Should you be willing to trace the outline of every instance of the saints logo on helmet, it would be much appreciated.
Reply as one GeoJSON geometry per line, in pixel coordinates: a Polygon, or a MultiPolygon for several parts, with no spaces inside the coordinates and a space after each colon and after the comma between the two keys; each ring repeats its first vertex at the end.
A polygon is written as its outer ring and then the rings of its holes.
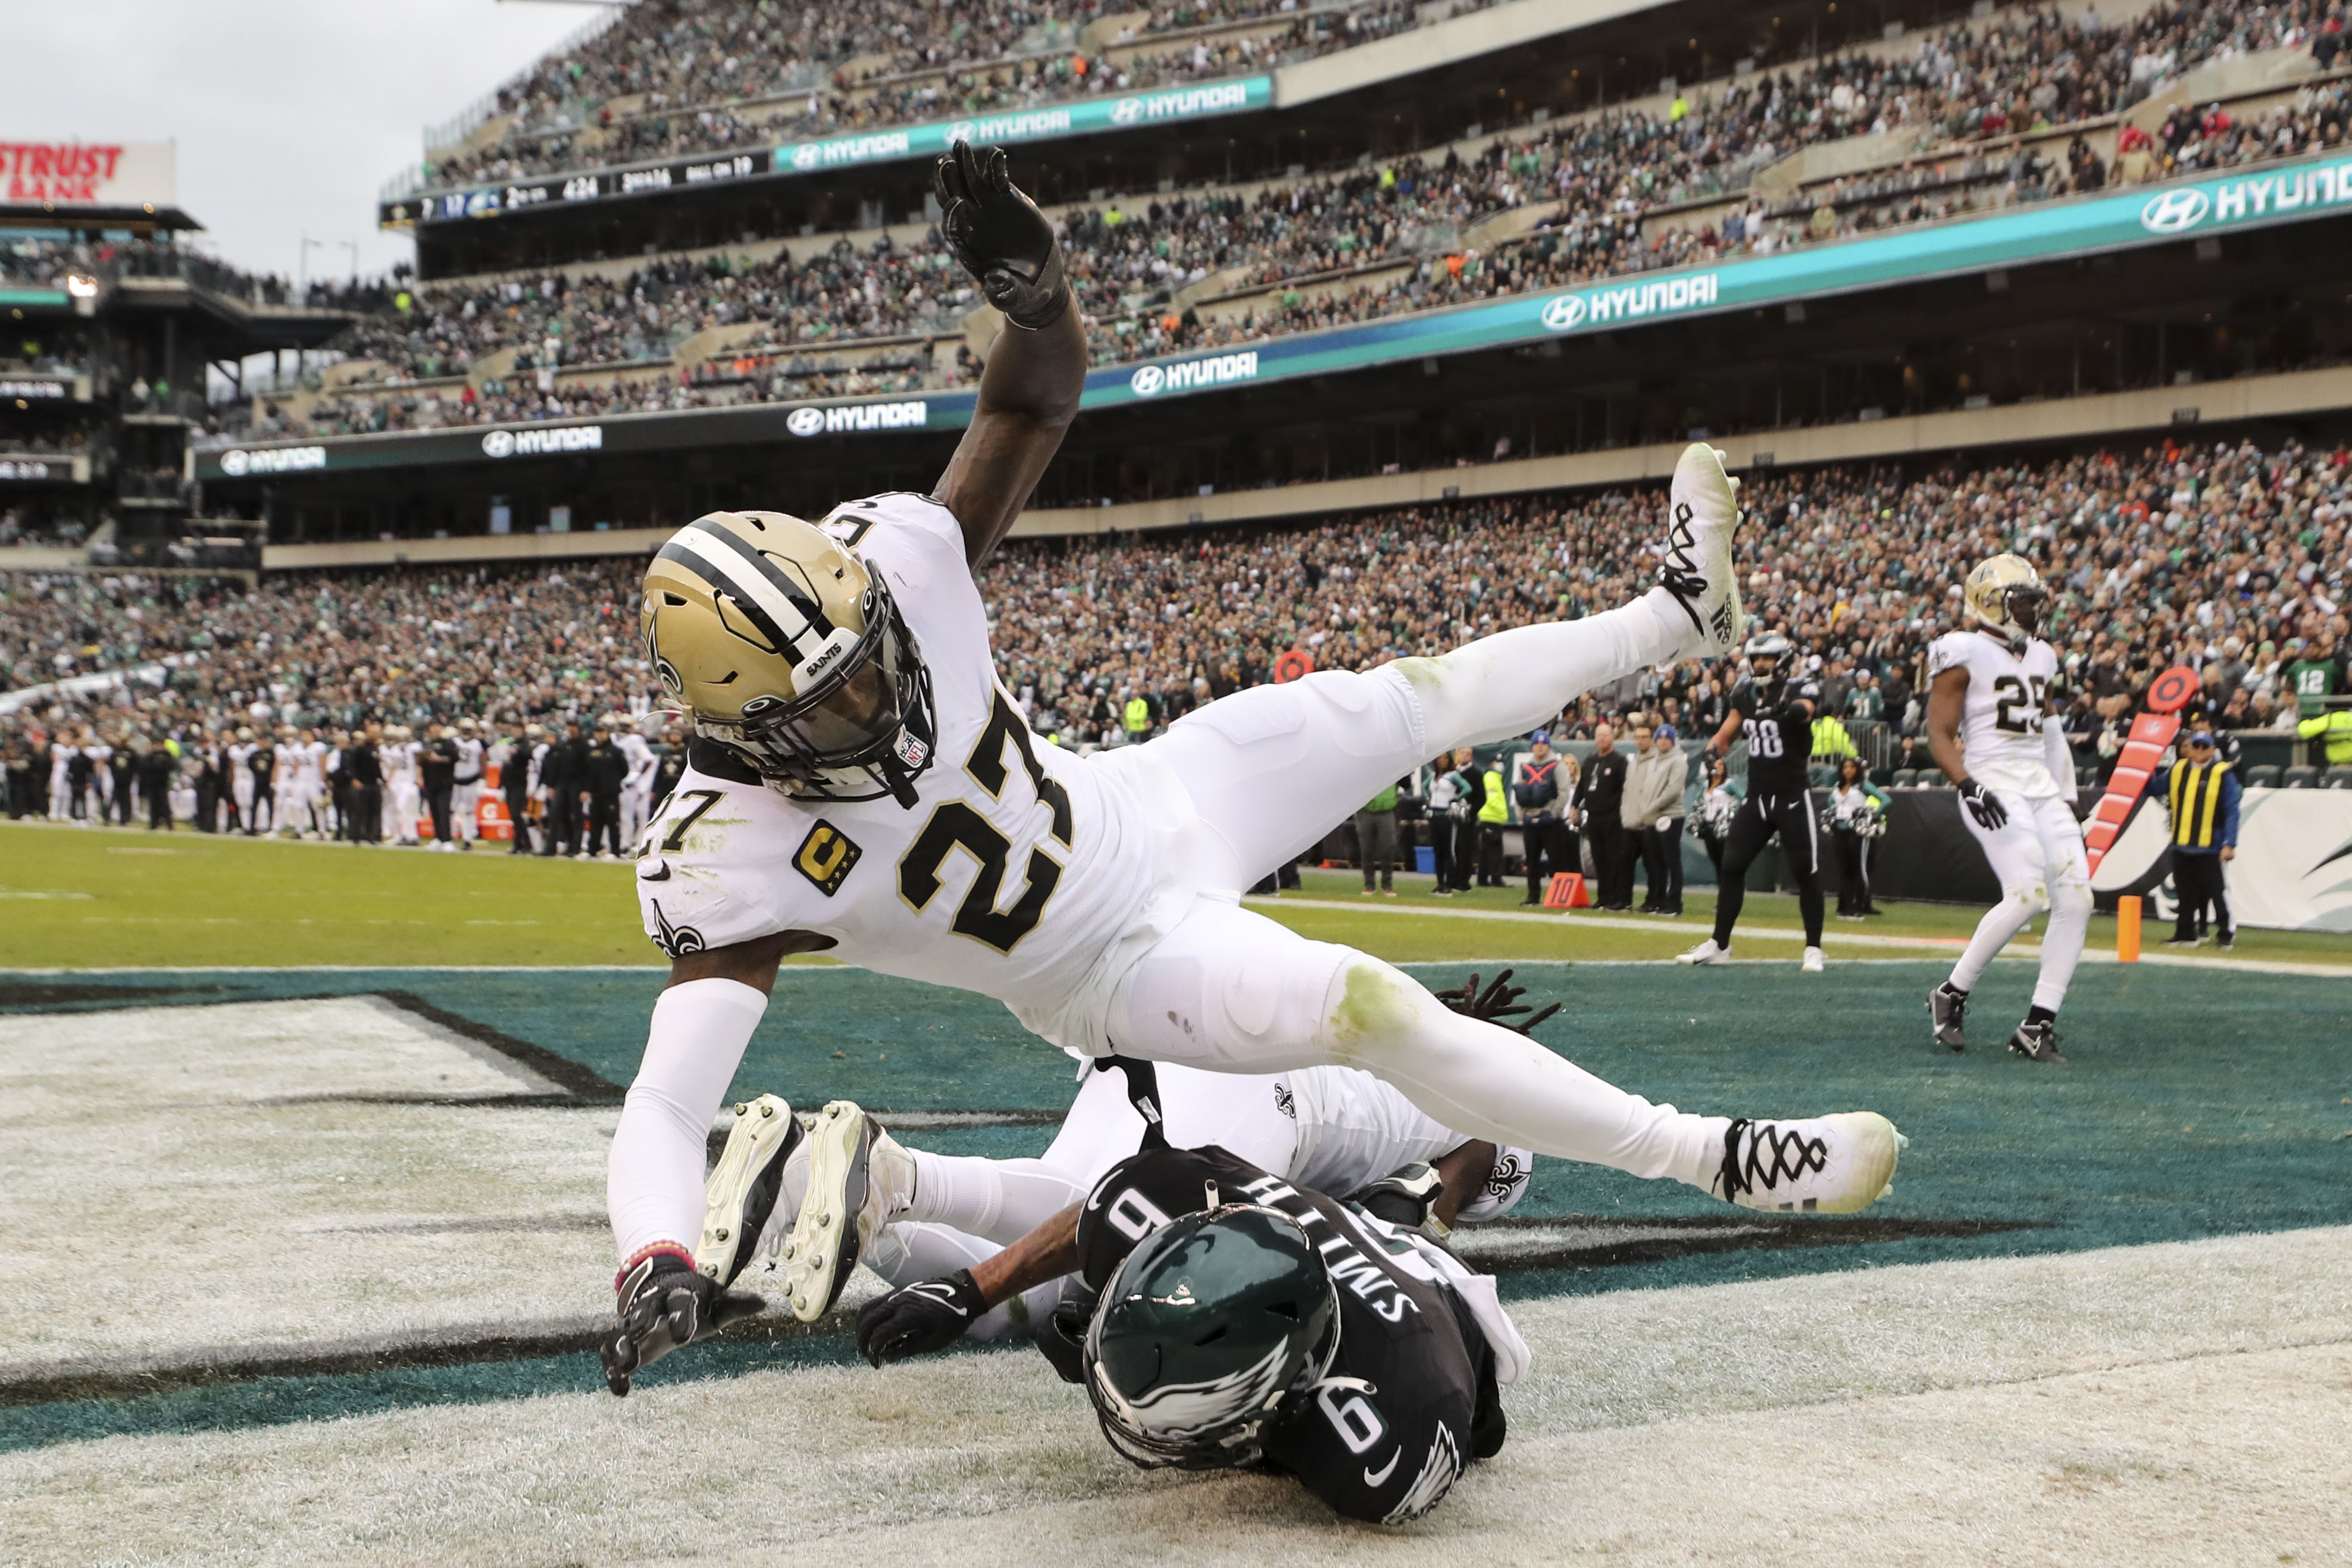
{"type": "Polygon", "coordinates": [[[2020,652],[2037,633],[2050,596],[2034,567],[2021,557],[2011,552],[1988,559],[1971,570],[1964,584],[1964,600],[1970,620],[1998,635],[2020,652]]]}
{"type": "Polygon", "coordinates": [[[1742,651],[1747,660],[1749,677],[1760,699],[1768,702],[1774,700],[1786,681],[1795,647],[1786,636],[1777,632],[1768,632],[1749,639],[1742,651]]]}
{"type": "Polygon", "coordinates": [[[1120,1453],[1142,1468],[1213,1469],[1248,1464],[1261,1456],[1261,1430],[1294,1413],[1331,1365],[1339,1343],[1339,1300],[1329,1273],[1297,1220],[1271,1208],[1236,1203],[1178,1218],[1137,1244],[1105,1289],[1083,1345],[1084,1381],[1106,1435],[1120,1453]]]}
{"type": "Polygon", "coordinates": [[[716,512],[681,528],[659,551],[644,578],[641,628],[647,658],[667,694],[689,714],[696,734],[734,753],[772,784],[798,797],[845,800],[894,797],[911,809],[914,781],[930,764],[935,735],[928,671],[883,579],[826,534],[802,519],[776,512],[716,512]]]}

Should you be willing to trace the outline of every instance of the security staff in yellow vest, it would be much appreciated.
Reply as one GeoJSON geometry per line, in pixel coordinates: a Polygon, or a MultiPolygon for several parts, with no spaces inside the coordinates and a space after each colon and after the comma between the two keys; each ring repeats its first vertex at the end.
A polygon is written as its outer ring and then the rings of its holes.
{"type": "Polygon", "coordinates": [[[2329,767],[2352,765],[2352,708],[2339,707],[2297,722],[2298,736],[2324,747],[2325,764],[2329,767]]]}
{"type": "Polygon", "coordinates": [[[2218,948],[2231,948],[2234,935],[2227,901],[2223,864],[2234,858],[2239,824],[2241,790],[2233,766],[2217,757],[2213,732],[2200,727],[2189,735],[2170,771],[2168,800],[2172,824],[2171,866],[2179,909],[2175,933],[2166,946],[2194,946],[2201,938],[2208,905],[2211,908],[2218,948]]]}
{"type": "Polygon", "coordinates": [[[1478,810],[1480,850],[1477,881],[1480,886],[1503,887],[1503,833],[1508,819],[1509,802],[1504,771],[1499,759],[1490,763],[1483,777],[1486,796],[1478,810]]]}
{"type": "Polygon", "coordinates": [[[1126,741],[1130,744],[1139,743],[1147,738],[1152,724],[1151,704],[1140,694],[1130,689],[1121,709],[1121,721],[1126,741]]]}

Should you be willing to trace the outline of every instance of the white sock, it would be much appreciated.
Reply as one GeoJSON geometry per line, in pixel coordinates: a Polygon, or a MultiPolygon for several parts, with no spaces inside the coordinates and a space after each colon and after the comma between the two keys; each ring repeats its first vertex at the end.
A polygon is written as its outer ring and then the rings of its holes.
{"type": "Polygon", "coordinates": [[[1578,620],[1541,623],[1508,630],[1477,640],[1437,659],[1399,661],[1396,666],[1421,699],[1429,753],[1518,736],[1554,720],[1565,706],[1588,692],[1643,668],[1675,660],[1696,634],[1685,612],[1664,589],[1655,589],[1624,607],[1578,620]]]}
{"type": "Polygon", "coordinates": [[[2021,898],[2006,897],[1988,910],[1976,929],[1969,946],[1951,973],[1949,984],[1963,992],[1972,990],[1989,963],[2031,921],[2036,912],[2033,904],[2021,898]]]}
{"type": "Polygon", "coordinates": [[[917,1174],[915,1192],[906,1219],[937,1223],[1004,1246],[1022,1239],[1039,1224],[1086,1197],[1085,1190],[1035,1159],[1002,1160],[943,1155],[910,1149],[917,1174]]]}

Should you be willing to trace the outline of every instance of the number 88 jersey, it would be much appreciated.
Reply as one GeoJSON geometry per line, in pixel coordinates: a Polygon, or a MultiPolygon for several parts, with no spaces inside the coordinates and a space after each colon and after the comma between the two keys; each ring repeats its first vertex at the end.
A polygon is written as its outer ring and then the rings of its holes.
{"type": "Polygon", "coordinates": [[[2057,658],[2050,643],[2035,638],[2020,655],[2004,641],[1979,630],[1948,632],[1931,645],[1927,663],[1930,683],[1950,669],[1966,669],[1969,677],[1959,736],[1969,775],[1989,786],[2035,799],[2063,793],[2049,769],[2042,728],[2048,701],[2058,674],[2057,658]]]}

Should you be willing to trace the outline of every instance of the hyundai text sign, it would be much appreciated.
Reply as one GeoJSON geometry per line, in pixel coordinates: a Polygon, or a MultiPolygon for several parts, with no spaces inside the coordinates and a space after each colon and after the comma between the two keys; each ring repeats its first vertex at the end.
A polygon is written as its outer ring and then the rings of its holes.
{"type": "Polygon", "coordinates": [[[2210,221],[2215,225],[2289,214],[2330,205],[2352,206],[2352,162],[2167,190],[2148,199],[2139,211],[2140,225],[2153,235],[2170,235],[2189,233],[2210,221]]]}
{"type": "Polygon", "coordinates": [[[921,399],[891,402],[849,404],[829,407],[803,406],[793,409],[785,421],[788,430],[796,436],[922,427],[929,423],[929,404],[921,399]]]}
{"type": "Polygon", "coordinates": [[[1139,367],[1129,378],[1129,387],[1136,396],[1149,398],[1165,392],[1181,392],[1257,378],[1259,368],[1258,351],[1248,350],[1170,364],[1148,364],[1139,367]]]}
{"type": "Polygon", "coordinates": [[[528,429],[520,431],[493,430],[482,436],[481,447],[486,455],[497,460],[511,456],[548,455],[602,450],[604,432],[601,425],[528,429]]]}
{"type": "Polygon", "coordinates": [[[263,448],[255,450],[231,449],[220,454],[219,465],[224,476],[240,477],[252,474],[274,474],[322,469],[327,466],[327,450],[322,444],[295,447],[263,448]]]}
{"type": "Polygon", "coordinates": [[[1114,124],[1125,126],[1233,112],[1251,106],[1248,80],[1235,80],[1122,99],[1112,107],[1109,117],[1114,124]]]}
{"type": "Polygon", "coordinates": [[[168,205],[175,199],[176,147],[171,142],[0,141],[0,204],[38,204],[121,208],[168,205]]]}
{"type": "Polygon", "coordinates": [[[1707,273],[1610,287],[1596,287],[1560,295],[1546,302],[1541,314],[1542,326],[1552,332],[1568,332],[1582,328],[1704,308],[1719,302],[1719,275],[1707,273]]]}

